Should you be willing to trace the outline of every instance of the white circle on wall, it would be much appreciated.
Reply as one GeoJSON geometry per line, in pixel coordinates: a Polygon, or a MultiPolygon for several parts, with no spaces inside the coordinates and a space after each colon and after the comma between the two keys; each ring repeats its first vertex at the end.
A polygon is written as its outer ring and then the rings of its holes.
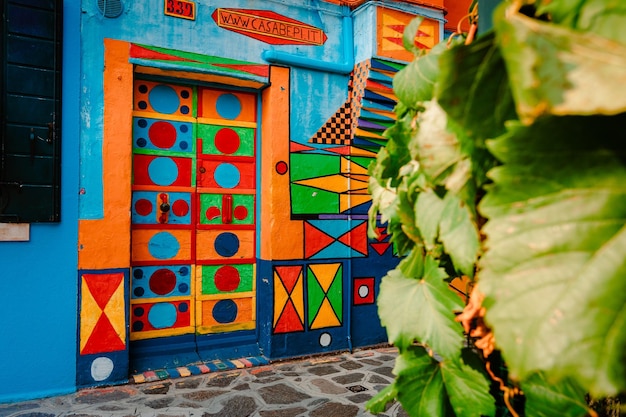
{"type": "Polygon", "coordinates": [[[330,345],[332,341],[332,336],[328,333],[322,333],[319,338],[319,343],[322,347],[326,347],[330,345]]]}
{"type": "Polygon", "coordinates": [[[114,368],[114,363],[110,358],[104,357],[98,357],[92,362],[91,367],[91,374],[92,378],[96,381],[102,381],[107,379],[111,374],[114,368]]]}
{"type": "Polygon", "coordinates": [[[369,292],[369,287],[366,285],[361,285],[358,289],[358,293],[361,298],[365,298],[368,296],[369,292]]]}

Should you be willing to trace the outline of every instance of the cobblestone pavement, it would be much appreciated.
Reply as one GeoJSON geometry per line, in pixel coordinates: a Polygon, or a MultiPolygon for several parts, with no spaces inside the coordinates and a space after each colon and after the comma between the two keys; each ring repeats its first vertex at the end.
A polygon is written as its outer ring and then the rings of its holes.
{"type": "MultiPolygon", "coordinates": [[[[274,363],[257,367],[215,372],[196,376],[136,384],[81,390],[74,394],[11,404],[0,404],[0,416],[43,417],[63,416],[86,417],[120,417],[124,416],[161,417],[197,416],[204,417],[294,417],[298,416],[335,417],[372,416],[365,408],[365,403],[393,380],[392,370],[396,356],[395,348],[384,347],[374,349],[274,363]]],[[[396,402],[378,417],[408,417],[396,402]]]]}

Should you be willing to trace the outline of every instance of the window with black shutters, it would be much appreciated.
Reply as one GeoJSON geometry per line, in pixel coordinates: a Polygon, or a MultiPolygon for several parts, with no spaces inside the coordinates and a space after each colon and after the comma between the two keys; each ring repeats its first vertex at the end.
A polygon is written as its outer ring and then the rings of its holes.
{"type": "Polygon", "coordinates": [[[62,43],[62,0],[3,0],[0,51],[2,58],[0,73],[2,83],[0,109],[1,124],[0,155],[0,222],[21,223],[44,222],[58,222],[60,218],[61,83],[62,43]]]}

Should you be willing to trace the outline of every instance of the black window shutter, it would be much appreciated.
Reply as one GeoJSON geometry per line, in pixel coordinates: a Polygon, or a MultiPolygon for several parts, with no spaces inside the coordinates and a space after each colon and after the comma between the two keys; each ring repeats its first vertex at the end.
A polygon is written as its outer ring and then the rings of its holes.
{"type": "Polygon", "coordinates": [[[0,104],[1,125],[0,158],[0,222],[60,222],[61,111],[62,17],[62,0],[3,0],[0,54],[3,58],[0,73],[2,81],[2,100],[0,104]]]}

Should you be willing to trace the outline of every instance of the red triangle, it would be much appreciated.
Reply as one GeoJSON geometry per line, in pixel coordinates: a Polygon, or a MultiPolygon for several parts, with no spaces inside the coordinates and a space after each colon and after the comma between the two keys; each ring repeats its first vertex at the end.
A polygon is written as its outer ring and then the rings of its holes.
{"type": "Polygon", "coordinates": [[[315,148],[305,145],[300,144],[294,141],[290,142],[290,151],[291,153],[305,151],[315,150],[315,148]]]}
{"type": "Polygon", "coordinates": [[[328,152],[331,152],[342,155],[350,155],[351,153],[351,146],[342,146],[340,147],[332,148],[331,147],[323,149],[328,152]]]}
{"type": "Polygon", "coordinates": [[[379,83],[375,82],[371,80],[368,80],[366,84],[367,86],[367,88],[375,89],[376,90],[380,90],[384,91],[393,92],[393,89],[379,83]]]}
{"type": "Polygon", "coordinates": [[[115,291],[119,286],[124,276],[123,273],[118,273],[114,274],[84,274],[83,277],[91,294],[98,305],[103,311],[106,305],[115,291]]]}
{"type": "Polygon", "coordinates": [[[387,249],[388,249],[391,244],[392,243],[386,242],[378,242],[376,243],[372,243],[370,244],[375,251],[380,255],[382,256],[387,249]]]}
{"type": "Polygon", "coordinates": [[[102,313],[86,344],[80,353],[83,354],[91,354],[124,350],[127,347],[116,332],[107,316],[102,313]]]}
{"type": "Polygon", "coordinates": [[[291,294],[299,278],[302,271],[302,266],[276,266],[275,269],[276,272],[279,276],[288,293],[291,294]]]}
{"type": "Polygon", "coordinates": [[[333,243],[335,239],[307,222],[305,222],[304,232],[305,246],[305,258],[309,258],[322,250],[326,247],[333,243]]]}
{"type": "Polygon", "coordinates": [[[280,317],[274,329],[274,333],[286,333],[304,330],[303,324],[301,319],[298,314],[291,300],[289,300],[286,304],[280,317]]]}
{"type": "Polygon", "coordinates": [[[386,227],[377,227],[376,230],[376,236],[377,241],[382,242],[386,237],[387,239],[388,235],[386,232],[386,227]]]}
{"type": "Polygon", "coordinates": [[[260,65],[238,64],[226,64],[214,63],[213,66],[228,68],[264,77],[269,77],[269,65],[260,65]]]}
{"type": "Polygon", "coordinates": [[[401,46],[403,46],[403,42],[402,38],[390,37],[384,37],[384,39],[401,46]]]}
{"type": "Polygon", "coordinates": [[[386,26],[398,32],[403,33],[406,27],[406,25],[388,25],[386,26]]]}
{"type": "Polygon", "coordinates": [[[362,254],[367,255],[368,252],[367,247],[367,223],[363,221],[363,223],[352,229],[343,235],[339,237],[338,241],[353,249],[358,252],[362,254]]]}
{"type": "Polygon", "coordinates": [[[172,61],[195,62],[201,62],[194,60],[190,59],[166,54],[161,52],[155,51],[149,49],[135,44],[131,44],[130,49],[130,55],[132,58],[155,59],[165,60],[172,61]]]}

